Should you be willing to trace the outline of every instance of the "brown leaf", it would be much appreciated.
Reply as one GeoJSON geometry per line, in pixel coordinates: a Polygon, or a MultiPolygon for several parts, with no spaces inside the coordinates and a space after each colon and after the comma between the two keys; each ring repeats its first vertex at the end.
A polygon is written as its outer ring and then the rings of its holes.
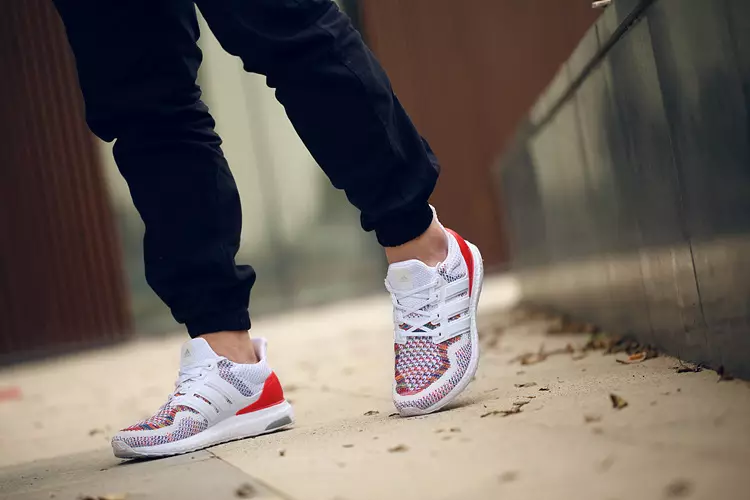
{"type": "Polygon", "coordinates": [[[614,462],[614,457],[610,456],[607,457],[601,461],[597,467],[598,471],[602,472],[606,472],[607,471],[613,466],[614,462]]]}
{"type": "Polygon", "coordinates": [[[450,427],[450,432],[453,433],[461,432],[461,429],[458,427],[452,427],[451,429],[450,427]]]}
{"type": "Polygon", "coordinates": [[[493,410],[484,414],[479,417],[484,418],[490,416],[499,415],[505,417],[516,414],[521,413],[522,409],[522,406],[529,403],[528,401],[525,401],[520,404],[514,403],[510,410],[493,410]]]}
{"type": "Polygon", "coordinates": [[[603,419],[600,415],[588,414],[584,415],[584,419],[585,423],[592,423],[599,422],[603,419]]]}
{"type": "Polygon", "coordinates": [[[387,451],[391,453],[395,453],[404,452],[408,451],[408,447],[404,444],[400,444],[390,448],[389,447],[387,451]]]}
{"type": "Polygon", "coordinates": [[[694,373],[701,372],[703,368],[699,365],[694,365],[684,364],[681,362],[678,366],[674,367],[677,373],[694,373]]]}
{"type": "Polygon", "coordinates": [[[354,444],[349,444],[349,443],[347,444],[343,444],[342,447],[345,448],[353,448],[354,446],[354,444]]]}
{"type": "Polygon", "coordinates": [[[364,413],[364,416],[371,416],[378,415],[379,413],[379,411],[375,410],[371,410],[364,413]]]}
{"type": "Polygon", "coordinates": [[[242,483],[235,491],[235,496],[239,498],[252,498],[257,496],[257,490],[252,484],[248,483],[242,483]]]}
{"type": "Polygon", "coordinates": [[[520,357],[520,365],[533,365],[544,361],[547,359],[547,355],[544,353],[526,353],[520,357]]]}
{"type": "Polygon", "coordinates": [[[518,477],[518,472],[514,471],[507,471],[501,474],[500,473],[499,480],[502,482],[511,482],[517,479],[518,477]]]}
{"type": "Polygon", "coordinates": [[[667,485],[665,493],[668,498],[683,498],[689,496],[693,489],[693,487],[690,481],[683,479],[676,479],[667,485]]]}
{"type": "Polygon", "coordinates": [[[717,373],[719,376],[719,380],[718,378],[717,382],[734,380],[734,377],[727,373],[725,370],[723,365],[722,365],[717,369],[717,373]]]}
{"type": "Polygon", "coordinates": [[[619,396],[613,393],[612,392],[609,396],[612,403],[613,408],[620,410],[628,406],[628,402],[626,400],[619,396]]]}
{"type": "Polygon", "coordinates": [[[526,383],[514,384],[516,388],[524,388],[536,386],[538,384],[535,382],[524,382],[526,383]]]}
{"type": "Polygon", "coordinates": [[[399,413],[395,412],[396,413],[392,413],[388,415],[389,418],[397,416],[399,416],[399,413]]]}
{"type": "Polygon", "coordinates": [[[543,386],[545,387],[541,387],[537,390],[542,391],[550,391],[550,390],[549,386],[543,386]]]}
{"type": "Polygon", "coordinates": [[[520,400],[513,402],[514,407],[515,406],[523,406],[528,404],[532,401],[526,400],[520,400]]]}
{"type": "Polygon", "coordinates": [[[644,351],[632,354],[627,358],[626,363],[630,364],[639,363],[645,361],[647,358],[647,353],[644,351]]]}

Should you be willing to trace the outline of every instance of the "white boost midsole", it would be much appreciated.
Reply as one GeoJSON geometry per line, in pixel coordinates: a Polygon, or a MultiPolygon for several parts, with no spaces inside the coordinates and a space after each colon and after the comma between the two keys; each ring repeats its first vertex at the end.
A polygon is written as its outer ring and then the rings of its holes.
{"type": "Polygon", "coordinates": [[[173,442],[159,445],[143,447],[131,447],[121,443],[116,451],[116,456],[141,456],[175,454],[190,452],[227,441],[255,436],[285,427],[293,422],[293,411],[291,406],[288,402],[284,401],[274,406],[242,415],[233,415],[201,432],[190,437],[173,442]],[[277,426],[271,425],[284,419],[288,417],[289,421],[277,426]]]}

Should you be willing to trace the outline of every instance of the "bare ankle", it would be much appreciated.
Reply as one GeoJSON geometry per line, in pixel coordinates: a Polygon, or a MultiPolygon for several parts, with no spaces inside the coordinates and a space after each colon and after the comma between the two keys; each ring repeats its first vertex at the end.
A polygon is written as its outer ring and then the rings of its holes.
{"type": "Polygon", "coordinates": [[[448,251],[448,242],[443,227],[434,219],[431,224],[423,234],[412,240],[402,245],[394,247],[385,247],[385,252],[389,264],[415,259],[421,261],[427,265],[433,267],[446,259],[448,251]]]}
{"type": "Polygon", "coordinates": [[[236,363],[251,364],[259,361],[249,334],[247,331],[222,331],[200,335],[209,345],[215,353],[228,359],[236,363]]]}

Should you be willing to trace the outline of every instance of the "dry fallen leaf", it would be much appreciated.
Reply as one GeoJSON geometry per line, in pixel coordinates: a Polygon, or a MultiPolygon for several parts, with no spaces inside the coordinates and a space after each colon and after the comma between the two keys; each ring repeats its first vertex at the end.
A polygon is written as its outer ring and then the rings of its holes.
{"type": "Polygon", "coordinates": [[[607,457],[601,461],[597,467],[598,471],[603,472],[605,472],[609,470],[614,464],[614,457],[610,456],[607,457]]]}
{"type": "Polygon", "coordinates": [[[375,410],[371,410],[364,413],[364,416],[371,416],[378,415],[379,413],[379,411],[375,410]]]}
{"type": "Polygon", "coordinates": [[[252,498],[257,495],[257,491],[255,487],[249,483],[242,483],[235,491],[235,496],[239,498],[252,498]]]}
{"type": "Polygon", "coordinates": [[[353,448],[354,446],[354,444],[349,444],[349,443],[347,444],[343,444],[342,447],[345,448],[353,448]]]}
{"type": "Polygon", "coordinates": [[[399,416],[399,413],[395,412],[396,413],[392,413],[388,415],[389,418],[397,416],[399,416]]]}
{"type": "Polygon", "coordinates": [[[507,471],[501,474],[500,473],[499,480],[502,482],[511,482],[517,479],[518,477],[518,472],[514,471],[507,471]]]}
{"type": "Polygon", "coordinates": [[[722,365],[717,369],[717,373],[719,376],[719,380],[718,378],[717,382],[734,380],[734,377],[728,374],[725,370],[723,365],[722,365]]]}
{"type": "Polygon", "coordinates": [[[683,498],[689,496],[692,491],[693,487],[691,483],[687,480],[683,479],[676,479],[669,484],[666,488],[666,496],[669,498],[683,498]]]}
{"type": "Polygon", "coordinates": [[[514,403],[510,410],[493,410],[482,415],[480,415],[480,418],[484,418],[490,416],[499,415],[503,417],[506,417],[510,415],[521,413],[522,406],[529,403],[529,401],[524,401],[522,402],[514,403]]]}
{"type": "Polygon", "coordinates": [[[584,415],[584,419],[585,423],[590,423],[599,422],[603,419],[600,415],[586,414],[588,415],[584,415]]]}
{"type": "Polygon", "coordinates": [[[699,365],[689,365],[680,363],[682,364],[673,368],[676,370],[676,373],[694,373],[701,372],[703,368],[699,365]]]}
{"type": "Polygon", "coordinates": [[[647,354],[644,350],[643,352],[639,352],[631,355],[625,360],[619,359],[615,360],[619,363],[626,364],[633,364],[642,362],[648,359],[647,354]]]}
{"type": "Polygon", "coordinates": [[[520,361],[521,365],[531,365],[539,363],[547,359],[547,355],[544,353],[526,353],[520,357],[520,361]]]}
{"type": "Polygon", "coordinates": [[[387,451],[391,453],[405,452],[409,450],[407,446],[403,444],[398,445],[390,448],[389,447],[387,451]]]}
{"type": "Polygon", "coordinates": [[[545,387],[541,387],[540,386],[539,391],[550,391],[550,390],[549,386],[543,386],[545,387]]]}
{"type": "Polygon", "coordinates": [[[628,402],[626,400],[619,396],[613,393],[612,392],[609,396],[612,403],[613,408],[617,409],[618,410],[622,409],[628,406],[628,402]]]}
{"type": "Polygon", "coordinates": [[[450,427],[450,432],[453,433],[461,432],[461,429],[458,427],[452,427],[451,429],[450,427]]]}
{"type": "Polygon", "coordinates": [[[516,388],[524,388],[536,386],[538,384],[535,382],[524,382],[526,383],[514,384],[516,388]]]}

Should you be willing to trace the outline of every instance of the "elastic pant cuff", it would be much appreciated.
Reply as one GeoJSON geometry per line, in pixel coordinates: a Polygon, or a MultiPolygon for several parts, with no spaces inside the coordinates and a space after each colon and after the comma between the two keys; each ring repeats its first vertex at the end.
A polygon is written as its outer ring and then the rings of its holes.
{"type": "Polygon", "coordinates": [[[432,210],[427,202],[423,202],[389,214],[379,220],[375,226],[375,230],[378,242],[385,247],[390,247],[402,245],[422,235],[429,227],[433,219],[433,214],[432,210]]]}
{"type": "Polygon", "coordinates": [[[249,314],[247,308],[239,309],[238,310],[218,313],[214,315],[206,316],[185,322],[190,338],[195,338],[200,335],[222,331],[238,331],[249,330],[251,325],[249,314]]]}

